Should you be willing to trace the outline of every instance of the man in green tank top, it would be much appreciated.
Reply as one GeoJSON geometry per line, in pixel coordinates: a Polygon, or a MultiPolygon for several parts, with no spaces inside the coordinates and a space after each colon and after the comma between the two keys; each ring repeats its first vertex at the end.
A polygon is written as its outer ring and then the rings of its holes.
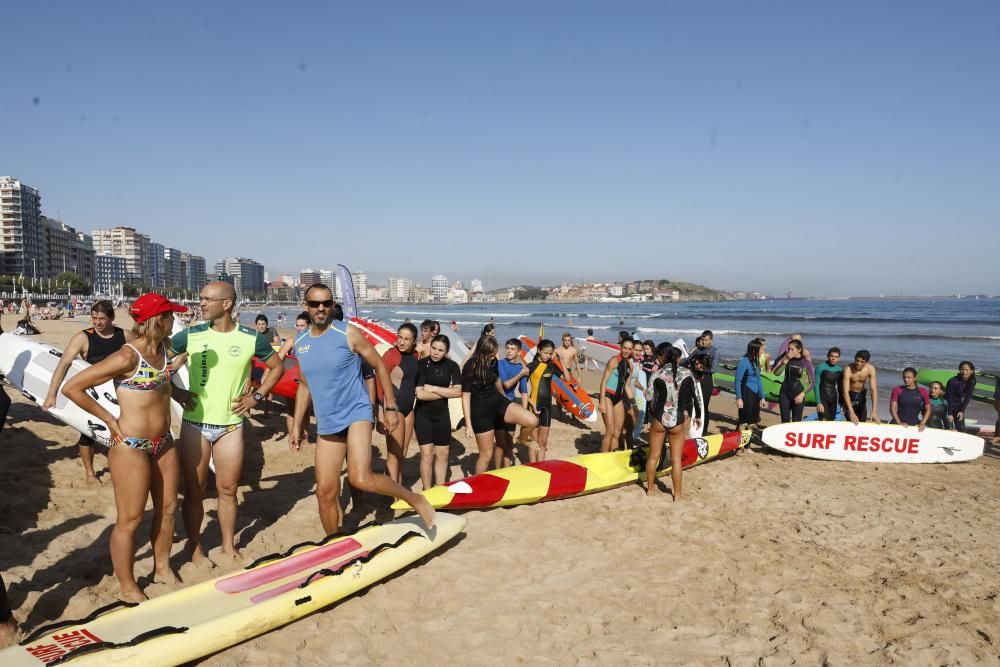
{"type": "Polygon", "coordinates": [[[254,329],[238,324],[233,318],[236,296],[233,286],[224,282],[212,282],[202,288],[200,299],[201,316],[205,321],[173,336],[171,342],[171,355],[187,354],[190,386],[188,392],[174,388],[174,396],[185,408],[178,447],[185,487],[182,514],[189,540],[188,548],[192,562],[198,562],[206,558],[200,539],[209,461],[214,459],[218,502],[218,519],[222,536],[221,552],[235,558],[240,558],[234,542],[237,508],[236,492],[242,471],[244,444],[242,427],[244,418],[268,394],[284,373],[284,366],[268,340],[254,329]],[[247,390],[252,360],[255,356],[265,363],[269,370],[265,381],[255,393],[247,390]]]}

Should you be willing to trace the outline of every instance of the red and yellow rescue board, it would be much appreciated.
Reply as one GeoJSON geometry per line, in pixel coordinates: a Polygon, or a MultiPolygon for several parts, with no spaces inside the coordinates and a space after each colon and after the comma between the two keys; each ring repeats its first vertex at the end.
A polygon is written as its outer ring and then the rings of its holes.
{"type": "Polygon", "coordinates": [[[944,463],[970,461],[983,455],[984,443],[982,438],[960,432],[927,428],[921,431],[917,427],[887,424],[811,421],[789,423],[768,427],[763,432],[762,438],[765,445],[779,451],[816,459],[881,463],[944,463]]]}
{"type": "MultiPolygon", "coordinates": [[[[604,453],[586,454],[563,460],[554,460],[519,465],[487,472],[421,492],[435,508],[466,509],[511,506],[574,497],[623,486],[644,478],[645,448],[604,453]]],[[[689,468],[745,446],[750,439],[750,431],[742,431],[690,439],[685,442],[682,457],[683,468],[689,468]]],[[[410,505],[398,500],[392,509],[406,509],[410,505]]],[[[658,475],[670,472],[669,456],[665,466],[660,469],[658,475]]]]}
{"type": "Polygon", "coordinates": [[[130,606],[119,603],[94,611],[87,619],[60,622],[37,630],[19,644],[0,651],[0,664],[5,667],[38,666],[43,664],[168,666],[187,663],[288,623],[320,609],[378,581],[429,554],[465,530],[465,518],[439,512],[433,529],[427,531],[418,517],[407,517],[382,525],[368,525],[349,535],[333,535],[319,543],[298,545],[285,553],[264,557],[247,568],[130,606]]]}

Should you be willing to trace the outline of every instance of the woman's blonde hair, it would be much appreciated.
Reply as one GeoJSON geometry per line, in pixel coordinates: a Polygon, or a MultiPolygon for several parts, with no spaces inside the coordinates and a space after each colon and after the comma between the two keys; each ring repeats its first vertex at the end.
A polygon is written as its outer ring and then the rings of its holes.
{"type": "Polygon", "coordinates": [[[134,323],[130,332],[137,337],[146,339],[151,341],[155,340],[154,336],[159,325],[159,320],[162,315],[156,315],[140,323],[134,323]]]}

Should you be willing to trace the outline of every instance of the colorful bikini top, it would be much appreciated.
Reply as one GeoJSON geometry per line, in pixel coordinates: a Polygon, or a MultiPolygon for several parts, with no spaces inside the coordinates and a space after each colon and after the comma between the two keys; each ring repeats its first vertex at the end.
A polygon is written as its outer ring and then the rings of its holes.
{"type": "Polygon", "coordinates": [[[164,364],[162,369],[153,368],[143,357],[135,347],[127,343],[124,345],[131,348],[138,354],[140,360],[138,368],[131,377],[120,382],[118,386],[120,388],[142,391],[148,391],[155,390],[171,381],[173,370],[164,350],[164,364]]]}

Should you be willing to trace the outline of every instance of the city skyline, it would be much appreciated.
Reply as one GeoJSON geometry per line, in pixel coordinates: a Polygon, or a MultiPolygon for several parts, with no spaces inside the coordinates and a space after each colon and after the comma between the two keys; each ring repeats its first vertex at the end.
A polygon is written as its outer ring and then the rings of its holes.
{"type": "Polygon", "coordinates": [[[680,5],[639,1],[628,11],[599,4],[556,2],[526,9],[453,3],[428,7],[306,4],[279,16],[231,2],[193,6],[32,4],[19,8],[18,27],[0,43],[0,56],[20,65],[0,104],[7,130],[0,144],[0,170],[45,190],[48,214],[81,230],[129,226],[142,228],[169,247],[194,248],[207,258],[256,257],[274,274],[336,261],[364,268],[377,280],[425,271],[428,254],[442,254],[441,271],[478,276],[491,285],[626,280],[638,274],[659,273],[720,289],[757,289],[776,294],[973,293],[995,291],[994,254],[1000,243],[1000,207],[993,192],[1000,163],[999,5],[987,2],[920,4],[891,1],[875,5],[680,5]]]}

